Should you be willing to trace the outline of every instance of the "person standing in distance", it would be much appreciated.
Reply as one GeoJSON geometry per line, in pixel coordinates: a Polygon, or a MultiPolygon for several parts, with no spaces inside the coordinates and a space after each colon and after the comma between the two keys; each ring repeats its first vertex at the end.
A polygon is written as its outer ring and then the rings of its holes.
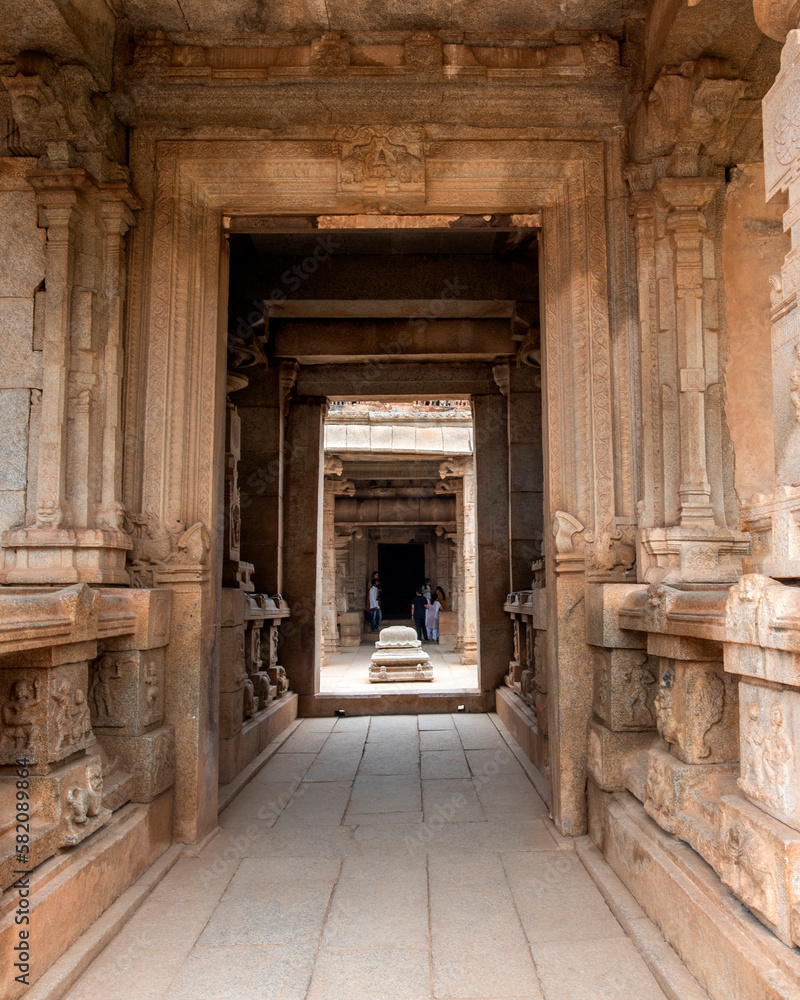
{"type": "Polygon", "coordinates": [[[368,597],[371,623],[371,632],[376,633],[379,629],[382,618],[382,614],[380,604],[380,591],[378,575],[374,573],[371,580],[368,597]]]}
{"type": "Polygon", "coordinates": [[[427,635],[425,623],[425,619],[427,603],[426,599],[422,595],[421,588],[417,588],[415,595],[412,600],[411,609],[411,614],[417,633],[417,638],[421,641],[427,641],[427,635]]]}

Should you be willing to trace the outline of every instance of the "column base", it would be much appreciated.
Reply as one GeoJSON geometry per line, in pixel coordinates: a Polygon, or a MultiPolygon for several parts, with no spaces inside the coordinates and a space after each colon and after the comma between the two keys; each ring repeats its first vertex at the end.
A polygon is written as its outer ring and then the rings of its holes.
{"type": "Polygon", "coordinates": [[[750,538],[748,533],[720,527],[708,529],[697,527],[676,527],[642,529],[640,534],[638,555],[645,581],[652,584],[701,583],[735,583],[742,571],[742,562],[749,552],[750,538]]]}
{"type": "Polygon", "coordinates": [[[31,528],[9,529],[3,533],[4,564],[0,571],[0,584],[71,584],[76,583],[129,585],[130,581],[125,565],[126,554],[132,547],[131,538],[122,531],[107,529],[77,528],[31,528]]]}

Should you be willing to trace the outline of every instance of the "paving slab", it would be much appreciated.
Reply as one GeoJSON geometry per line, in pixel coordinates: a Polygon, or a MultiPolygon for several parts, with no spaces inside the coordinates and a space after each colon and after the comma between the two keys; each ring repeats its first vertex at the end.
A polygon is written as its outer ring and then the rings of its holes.
{"type": "Polygon", "coordinates": [[[378,950],[354,949],[341,950],[322,948],[319,953],[307,1000],[402,1000],[431,1000],[429,953],[427,949],[416,950],[401,948],[378,950]]]}
{"type": "Polygon", "coordinates": [[[211,947],[195,949],[189,957],[185,966],[175,978],[166,994],[169,1000],[224,1000],[302,1000],[306,997],[315,958],[315,947],[310,944],[249,947],[211,947]]]}
{"type": "Polygon", "coordinates": [[[666,1000],[665,995],[645,963],[628,939],[567,942],[553,942],[534,947],[533,951],[539,975],[547,1000],[629,1000],[666,1000]]]}
{"type": "Polygon", "coordinates": [[[469,778],[471,773],[463,749],[455,750],[421,751],[421,775],[423,779],[448,778],[469,778]]]}
{"type": "Polygon", "coordinates": [[[445,750],[459,750],[463,749],[460,737],[454,726],[452,726],[448,729],[443,729],[421,730],[419,735],[420,743],[420,748],[422,751],[445,750]]]}
{"type": "Polygon", "coordinates": [[[423,779],[422,784],[424,818],[428,822],[485,822],[487,818],[478,797],[472,780],[468,778],[423,779]]]}
{"type": "Polygon", "coordinates": [[[349,807],[349,812],[353,814],[364,813],[381,813],[411,811],[421,810],[421,786],[419,778],[403,774],[380,775],[359,773],[353,784],[349,807]]]}

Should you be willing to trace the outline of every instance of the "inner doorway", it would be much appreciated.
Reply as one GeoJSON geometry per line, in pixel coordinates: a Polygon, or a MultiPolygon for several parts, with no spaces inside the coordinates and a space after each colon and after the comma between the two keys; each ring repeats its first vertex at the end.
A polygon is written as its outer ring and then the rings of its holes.
{"type": "Polygon", "coordinates": [[[378,543],[378,568],[381,585],[381,604],[383,619],[406,619],[410,617],[409,608],[416,588],[422,585],[425,575],[424,545],[413,543],[402,544],[378,543]]]}

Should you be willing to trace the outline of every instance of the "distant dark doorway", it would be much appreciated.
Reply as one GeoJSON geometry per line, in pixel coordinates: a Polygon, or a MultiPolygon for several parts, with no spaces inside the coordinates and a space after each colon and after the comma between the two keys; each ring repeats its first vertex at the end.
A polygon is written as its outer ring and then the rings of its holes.
{"type": "Polygon", "coordinates": [[[378,543],[378,567],[382,589],[381,596],[382,612],[383,618],[410,618],[411,601],[417,587],[422,585],[425,576],[424,553],[424,545],[415,543],[403,544],[384,544],[378,543]]]}

